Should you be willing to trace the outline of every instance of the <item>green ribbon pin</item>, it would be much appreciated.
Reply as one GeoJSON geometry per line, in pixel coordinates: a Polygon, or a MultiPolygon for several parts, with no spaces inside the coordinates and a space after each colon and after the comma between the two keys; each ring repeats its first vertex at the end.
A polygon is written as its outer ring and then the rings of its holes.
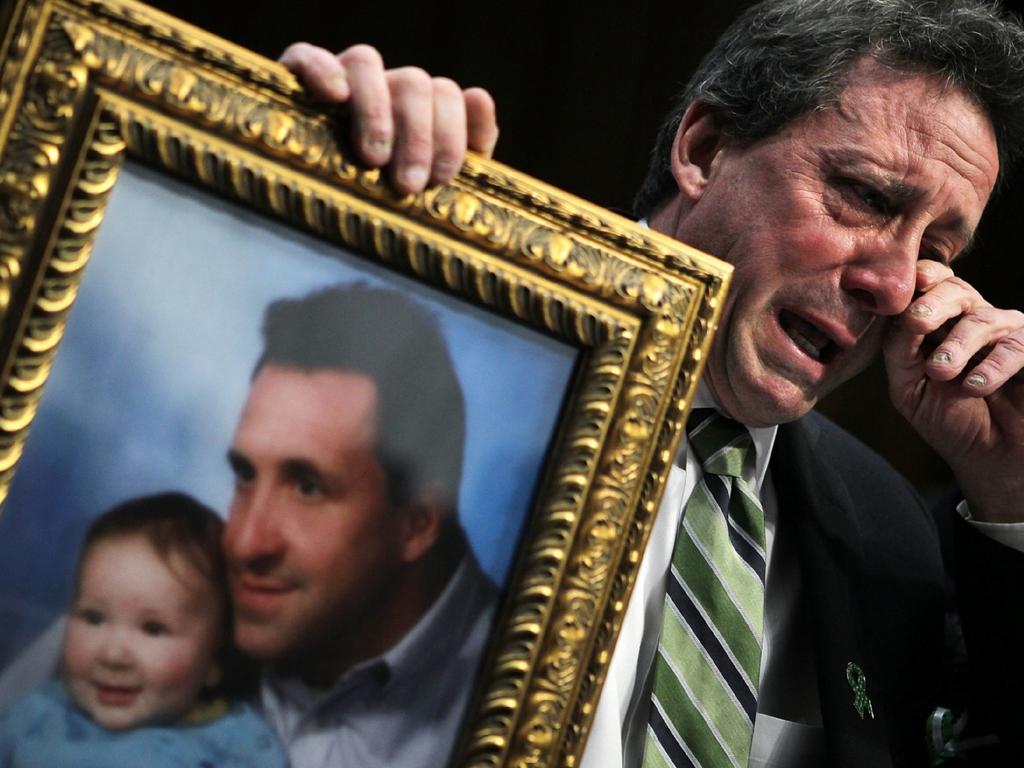
{"type": "Polygon", "coordinates": [[[851,662],[847,664],[846,673],[848,682],[855,695],[854,700],[854,707],[861,719],[864,719],[865,711],[873,720],[875,716],[872,704],[866,692],[866,676],[862,669],[857,665],[851,662]]]}

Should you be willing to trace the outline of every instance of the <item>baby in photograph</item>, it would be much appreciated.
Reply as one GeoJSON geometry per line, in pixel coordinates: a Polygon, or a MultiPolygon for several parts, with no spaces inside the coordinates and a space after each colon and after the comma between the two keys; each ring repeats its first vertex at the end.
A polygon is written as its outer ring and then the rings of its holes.
{"type": "Polygon", "coordinates": [[[78,565],[75,593],[63,641],[60,681],[49,682],[17,701],[0,719],[0,767],[77,766],[93,768],[187,766],[283,768],[287,763],[272,731],[248,705],[224,698],[237,686],[240,666],[230,646],[230,609],[220,539],[223,524],[213,512],[182,493],[165,493],[127,501],[99,517],[87,531],[78,565]]]}

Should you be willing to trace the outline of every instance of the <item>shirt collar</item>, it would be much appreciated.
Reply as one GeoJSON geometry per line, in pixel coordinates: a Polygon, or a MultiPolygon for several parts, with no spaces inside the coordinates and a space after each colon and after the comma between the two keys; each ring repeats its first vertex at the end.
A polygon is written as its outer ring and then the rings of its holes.
{"type": "MultiPolygon", "coordinates": [[[[755,459],[754,476],[755,490],[759,493],[764,481],[777,432],[778,425],[766,427],[747,427],[752,439],[755,450],[755,459]]],[[[720,408],[703,379],[698,386],[693,405],[694,408],[712,408],[721,412],[720,408]]]]}
{"type": "Polygon", "coordinates": [[[479,566],[472,551],[467,551],[451,579],[430,608],[398,643],[382,655],[359,663],[342,675],[328,690],[315,690],[296,677],[278,677],[268,670],[264,672],[263,700],[264,710],[269,706],[268,696],[277,696],[289,701],[300,710],[309,711],[326,705],[356,688],[368,686],[382,692],[391,680],[414,677],[434,663],[444,663],[444,656],[452,650],[438,641],[437,627],[443,626],[451,628],[452,642],[461,642],[463,625],[467,618],[473,619],[491,598],[483,593],[486,577],[479,573],[479,566]],[[433,656],[441,657],[435,662],[433,656]]]}
{"type": "MultiPolygon", "coordinates": [[[[443,655],[448,651],[437,643],[436,626],[447,626],[454,629],[463,625],[463,619],[458,615],[469,606],[476,606],[477,600],[471,598],[467,590],[474,589],[471,571],[478,568],[472,551],[468,550],[442,592],[428,611],[402,639],[381,657],[392,676],[408,674],[430,663],[430,658],[435,655],[443,655]]],[[[444,663],[442,658],[439,663],[444,663]]]]}

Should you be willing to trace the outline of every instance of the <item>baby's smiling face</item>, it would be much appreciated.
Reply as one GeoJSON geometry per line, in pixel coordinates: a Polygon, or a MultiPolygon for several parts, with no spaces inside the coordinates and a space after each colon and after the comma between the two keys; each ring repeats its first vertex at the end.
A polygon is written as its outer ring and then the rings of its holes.
{"type": "Polygon", "coordinates": [[[221,673],[217,655],[223,642],[222,611],[219,594],[185,557],[172,553],[166,561],[142,535],[130,535],[96,541],[86,552],[80,570],[78,588],[63,643],[63,679],[74,701],[102,726],[112,731],[175,721],[191,710],[204,686],[217,684],[221,673]]]}

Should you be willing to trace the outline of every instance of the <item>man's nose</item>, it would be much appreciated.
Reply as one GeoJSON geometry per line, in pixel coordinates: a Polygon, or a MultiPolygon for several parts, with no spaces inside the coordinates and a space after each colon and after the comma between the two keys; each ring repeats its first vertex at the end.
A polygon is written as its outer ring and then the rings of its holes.
{"type": "Polygon", "coordinates": [[[909,305],[914,295],[916,284],[916,267],[920,254],[920,237],[908,232],[895,237],[875,237],[861,244],[855,257],[844,269],[841,280],[841,287],[856,300],[862,308],[875,314],[890,316],[902,313],[909,305]]]}
{"type": "Polygon", "coordinates": [[[224,532],[223,543],[226,555],[235,566],[244,565],[250,567],[275,563],[284,553],[285,541],[280,529],[278,516],[275,512],[275,504],[270,488],[253,487],[236,492],[224,532]]]}

